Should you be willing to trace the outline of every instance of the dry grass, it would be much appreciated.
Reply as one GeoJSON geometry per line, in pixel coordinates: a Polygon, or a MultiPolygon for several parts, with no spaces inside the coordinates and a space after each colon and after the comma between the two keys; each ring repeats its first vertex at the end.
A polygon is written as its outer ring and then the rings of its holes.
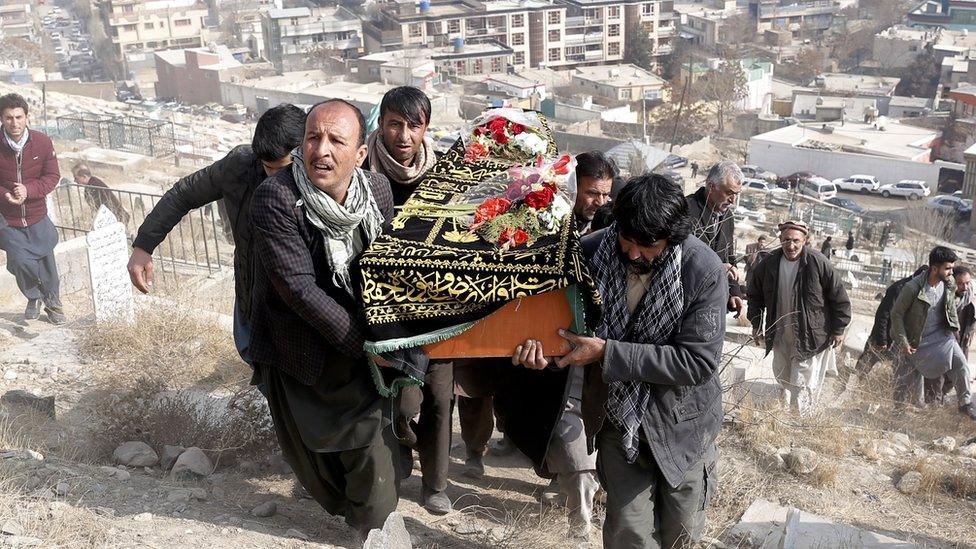
{"type": "Polygon", "coordinates": [[[213,385],[229,385],[241,382],[247,378],[249,371],[236,352],[231,333],[217,325],[214,320],[194,311],[190,307],[176,305],[174,300],[174,304],[154,304],[137,312],[134,324],[118,323],[101,324],[95,329],[85,331],[80,340],[82,352],[95,361],[109,363],[109,367],[101,367],[93,369],[96,381],[112,388],[131,387],[144,376],[151,373],[153,378],[165,381],[168,387],[187,387],[205,381],[213,385]]]}
{"type": "Polygon", "coordinates": [[[922,457],[898,469],[899,477],[909,472],[914,471],[920,473],[921,477],[920,487],[917,495],[925,497],[930,500],[939,496],[948,496],[966,499],[976,499],[976,472],[969,468],[963,468],[928,457],[922,457]]]}
{"type": "Polygon", "coordinates": [[[261,396],[255,389],[245,386],[229,397],[218,400],[204,393],[181,389],[173,391],[160,380],[146,377],[125,392],[111,396],[95,410],[101,424],[98,433],[101,455],[108,456],[120,443],[139,439],[161,452],[163,445],[195,446],[204,450],[216,460],[268,455],[276,446],[273,426],[261,396]]]}
{"type": "Polygon", "coordinates": [[[529,547],[543,549],[562,549],[570,545],[566,536],[567,526],[564,513],[545,504],[528,504],[516,509],[498,509],[479,506],[471,506],[464,509],[465,513],[489,523],[498,524],[479,535],[478,542],[484,546],[502,549],[520,549],[529,547]]]}

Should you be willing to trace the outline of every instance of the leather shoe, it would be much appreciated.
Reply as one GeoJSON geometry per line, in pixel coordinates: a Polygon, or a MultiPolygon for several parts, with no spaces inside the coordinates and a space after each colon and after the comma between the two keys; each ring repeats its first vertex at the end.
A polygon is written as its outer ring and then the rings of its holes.
{"type": "Polygon", "coordinates": [[[40,312],[40,308],[41,300],[37,299],[29,299],[27,306],[25,310],[24,316],[26,320],[35,320],[39,318],[40,312]]]}
{"type": "Polygon", "coordinates": [[[483,457],[478,454],[469,454],[465,461],[462,474],[466,477],[471,478],[480,478],[484,476],[485,472],[483,457]]]}
{"type": "Polygon", "coordinates": [[[424,487],[423,490],[423,507],[429,512],[436,515],[444,515],[453,511],[453,506],[451,501],[444,491],[434,491],[424,487]]]}
{"type": "Polygon", "coordinates": [[[67,321],[67,317],[60,308],[45,307],[48,317],[48,319],[52,324],[59,325],[65,324],[67,321]]]}

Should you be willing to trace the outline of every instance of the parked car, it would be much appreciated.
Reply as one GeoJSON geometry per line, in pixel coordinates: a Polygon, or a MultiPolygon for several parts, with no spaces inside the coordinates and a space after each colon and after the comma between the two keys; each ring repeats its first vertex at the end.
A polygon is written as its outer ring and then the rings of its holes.
{"type": "Polygon", "coordinates": [[[871,175],[852,175],[846,178],[838,178],[832,182],[837,186],[838,190],[866,193],[879,191],[880,184],[876,177],[871,175]]]}
{"type": "Polygon", "coordinates": [[[836,196],[837,192],[837,188],[831,181],[819,176],[815,176],[801,181],[798,188],[801,194],[815,198],[822,201],[825,201],[836,196]]]}
{"type": "Polygon", "coordinates": [[[816,174],[808,171],[798,171],[800,172],[795,172],[787,176],[781,177],[776,180],[776,184],[781,188],[788,189],[795,189],[801,181],[808,179],[812,177],[816,177],[816,174]]]}
{"type": "Polygon", "coordinates": [[[953,215],[963,219],[969,218],[972,212],[973,204],[972,200],[966,199],[951,195],[943,195],[930,198],[927,203],[927,206],[941,213],[948,215],[953,215]]]}
{"type": "Polygon", "coordinates": [[[662,166],[655,170],[654,169],[654,173],[666,176],[670,178],[680,187],[684,187],[684,178],[676,171],[667,169],[662,166]]]}
{"type": "Polygon", "coordinates": [[[785,194],[785,191],[772,183],[759,179],[746,178],[743,181],[742,189],[744,192],[749,191],[753,191],[770,193],[772,192],[785,194]]]}
{"type": "Polygon", "coordinates": [[[826,200],[826,202],[833,205],[859,214],[865,212],[865,209],[855,201],[849,198],[843,197],[834,197],[826,200]]]}
{"type": "Polygon", "coordinates": [[[669,169],[673,170],[678,168],[683,167],[688,165],[688,159],[682,156],[673,154],[669,154],[663,162],[663,166],[669,169]]]}
{"type": "Polygon", "coordinates": [[[754,165],[744,165],[740,167],[746,178],[757,179],[775,183],[778,179],[776,174],[761,167],[754,165]]]}
{"type": "Polygon", "coordinates": [[[924,181],[914,180],[902,180],[897,183],[882,185],[879,189],[880,194],[886,198],[891,196],[904,197],[910,200],[917,200],[928,196],[932,193],[924,181]]]}

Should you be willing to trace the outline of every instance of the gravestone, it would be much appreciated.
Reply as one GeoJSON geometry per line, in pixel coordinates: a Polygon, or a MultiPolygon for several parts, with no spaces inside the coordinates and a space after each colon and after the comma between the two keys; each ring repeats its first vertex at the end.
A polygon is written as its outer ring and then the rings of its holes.
{"type": "Polygon", "coordinates": [[[99,322],[120,320],[131,323],[134,319],[133,294],[127,270],[128,254],[128,246],[124,226],[109,209],[102,205],[97,212],[91,231],[86,237],[91,288],[96,321],[99,322]]]}

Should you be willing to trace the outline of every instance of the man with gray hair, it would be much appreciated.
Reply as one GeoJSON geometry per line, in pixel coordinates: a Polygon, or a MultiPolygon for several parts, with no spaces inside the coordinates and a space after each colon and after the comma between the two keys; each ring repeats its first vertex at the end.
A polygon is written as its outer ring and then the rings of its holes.
{"type": "Polygon", "coordinates": [[[743,307],[743,298],[738,281],[735,252],[734,227],[734,217],[730,209],[741,192],[744,177],[740,168],[733,161],[722,161],[711,167],[706,177],[705,185],[686,197],[692,224],[692,233],[714,250],[725,266],[729,282],[729,293],[728,310],[736,312],[736,319],[741,314],[743,307]]]}

